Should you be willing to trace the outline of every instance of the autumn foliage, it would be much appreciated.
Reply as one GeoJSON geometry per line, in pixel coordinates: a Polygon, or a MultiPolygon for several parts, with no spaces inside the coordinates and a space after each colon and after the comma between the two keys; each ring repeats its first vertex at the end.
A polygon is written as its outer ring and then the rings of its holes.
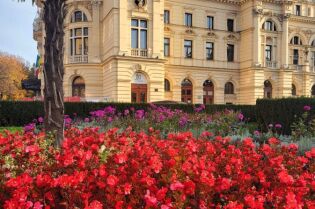
{"type": "Polygon", "coordinates": [[[21,83],[22,80],[27,78],[28,71],[26,66],[23,60],[20,58],[6,54],[0,52],[0,94],[2,94],[2,98],[0,98],[0,100],[3,99],[8,99],[15,100],[23,98],[26,94],[26,90],[22,90],[21,83]]]}
{"type": "Polygon", "coordinates": [[[206,132],[198,139],[193,138],[191,133],[169,134],[167,139],[160,139],[158,132],[150,128],[150,134],[137,133],[127,129],[121,133],[114,129],[104,133],[99,133],[96,129],[88,128],[82,131],[72,128],[66,132],[66,139],[63,144],[61,152],[52,147],[43,134],[35,135],[31,132],[24,135],[14,135],[0,136],[0,203],[5,208],[112,208],[159,208],[163,209],[178,208],[254,208],[283,208],[290,209],[315,207],[315,148],[298,157],[296,145],[282,146],[277,139],[271,138],[268,143],[257,147],[250,138],[237,142],[232,142],[227,138],[216,137],[212,140],[207,139],[214,136],[210,133],[206,132]]]}

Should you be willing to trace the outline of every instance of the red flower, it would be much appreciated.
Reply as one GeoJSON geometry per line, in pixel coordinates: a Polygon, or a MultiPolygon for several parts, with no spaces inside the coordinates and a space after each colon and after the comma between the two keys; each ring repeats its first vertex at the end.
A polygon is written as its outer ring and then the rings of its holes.
{"type": "Polygon", "coordinates": [[[285,171],[280,171],[282,172],[278,173],[278,177],[281,183],[288,184],[292,184],[294,181],[293,177],[290,175],[285,171]]]}
{"type": "Polygon", "coordinates": [[[185,194],[190,195],[194,195],[195,191],[195,187],[196,187],[195,183],[190,180],[189,180],[185,182],[184,181],[185,193],[185,194]]]}
{"type": "Polygon", "coordinates": [[[107,178],[107,184],[113,187],[117,184],[119,180],[116,176],[112,175],[109,175],[107,178]]]}

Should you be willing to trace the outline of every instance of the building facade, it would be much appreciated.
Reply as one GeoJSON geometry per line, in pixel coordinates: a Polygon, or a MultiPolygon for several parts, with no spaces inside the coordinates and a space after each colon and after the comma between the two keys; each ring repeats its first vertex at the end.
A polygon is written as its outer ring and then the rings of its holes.
{"type": "MultiPolygon", "coordinates": [[[[315,94],[315,0],[305,0],[286,1],[278,0],[165,0],[67,0],[68,10],[65,22],[65,55],[64,59],[65,67],[64,85],[65,97],[78,96],[88,101],[149,102],[168,100],[199,104],[203,103],[208,104],[254,104],[257,98],[272,98],[296,96],[310,96],[315,94]]],[[[38,44],[39,53],[43,57],[44,27],[39,10],[39,16],[34,23],[34,37],[38,44]]]]}

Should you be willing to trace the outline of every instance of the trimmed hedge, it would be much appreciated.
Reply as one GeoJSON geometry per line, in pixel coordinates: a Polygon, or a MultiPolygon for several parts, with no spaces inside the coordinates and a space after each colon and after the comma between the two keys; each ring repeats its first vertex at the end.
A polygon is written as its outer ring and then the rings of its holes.
{"type": "MultiPolygon", "coordinates": [[[[44,110],[42,102],[20,102],[4,101],[0,101],[0,126],[23,126],[31,122],[39,117],[44,115],[44,110]]],[[[146,110],[149,106],[149,104],[142,104],[120,103],[102,103],[82,102],[77,103],[65,103],[65,114],[71,116],[75,114],[79,117],[83,118],[89,116],[89,112],[103,108],[107,106],[114,106],[120,112],[127,108],[134,107],[137,109],[144,109],[146,110]]],[[[206,112],[210,114],[217,111],[221,111],[225,109],[240,111],[245,115],[245,117],[250,119],[250,121],[256,121],[256,111],[254,105],[206,105],[206,112]]],[[[194,105],[178,104],[163,104],[162,106],[168,107],[174,109],[180,109],[186,112],[190,113],[194,113],[194,105]]]]}
{"type": "Polygon", "coordinates": [[[261,129],[265,131],[267,130],[269,124],[281,124],[283,128],[283,134],[287,134],[287,135],[291,134],[291,126],[304,112],[304,106],[308,105],[312,107],[311,111],[311,115],[314,115],[315,111],[315,99],[313,98],[299,97],[301,98],[293,98],[271,99],[258,99],[256,103],[257,119],[258,124],[259,124],[261,129]]]}

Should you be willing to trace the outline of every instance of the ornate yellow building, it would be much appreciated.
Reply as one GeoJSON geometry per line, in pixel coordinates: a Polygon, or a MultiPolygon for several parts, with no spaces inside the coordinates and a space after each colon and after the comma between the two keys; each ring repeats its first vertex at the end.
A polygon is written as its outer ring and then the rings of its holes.
{"type": "MultiPolygon", "coordinates": [[[[269,97],[310,96],[315,94],[315,0],[161,0],[67,0],[68,12],[65,22],[65,65],[64,88],[66,97],[79,96],[88,101],[149,102],[166,100],[181,101],[190,103],[241,104],[254,104],[257,98],[269,97]]],[[[43,56],[44,28],[39,16],[34,23],[34,37],[38,42],[39,53],[43,56]]]]}

